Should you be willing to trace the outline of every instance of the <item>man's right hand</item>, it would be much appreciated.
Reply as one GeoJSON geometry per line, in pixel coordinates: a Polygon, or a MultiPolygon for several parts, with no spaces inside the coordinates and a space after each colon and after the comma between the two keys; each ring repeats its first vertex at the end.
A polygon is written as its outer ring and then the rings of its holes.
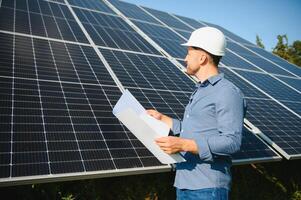
{"type": "Polygon", "coordinates": [[[161,121],[168,125],[169,128],[172,128],[172,118],[169,117],[161,113],[156,110],[152,109],[146,110],[147,111],[147,115],[148,114],[156,119],[161,121]]]}
{"type": "Polygon", "coordinates": [[[145,110],[148,112],[146,113],[158,120],[162,120],[162,118],[163,114],[159,112],[158,111],[153,109],[145,110]]]}

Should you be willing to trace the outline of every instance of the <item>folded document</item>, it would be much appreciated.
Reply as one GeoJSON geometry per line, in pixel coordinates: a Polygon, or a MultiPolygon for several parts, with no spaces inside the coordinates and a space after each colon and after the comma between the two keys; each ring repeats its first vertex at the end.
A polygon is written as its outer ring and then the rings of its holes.
{"type": "Polygon", "coordinates": [[[161,163],[166,164],[170,164],[179,162],[183,162],[186,160],[179,154],[170,154],[172,155],[167,154],[162,150],[159,147],[155,142],[155,139],[161,137],[168,136],[169,131],[169,127],[164,123],[148,115],[146,111],[143,107],[129,91],[130,90],[126,90],[118,101],[113,110],[113,114],[134,134],[146,147],[161,163]]]}

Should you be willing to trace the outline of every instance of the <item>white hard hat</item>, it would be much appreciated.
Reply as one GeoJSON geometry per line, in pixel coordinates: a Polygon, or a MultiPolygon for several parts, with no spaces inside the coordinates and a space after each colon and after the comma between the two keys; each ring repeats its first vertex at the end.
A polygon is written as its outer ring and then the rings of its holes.
{"type": "Polygon", "coordinates": [[[211,27],[203,27],[193,31],[187,43],[181,44],[185,46],[197,47],[202,49],[214,55],[220,56],[224,56],[225,55],[226,41],[224,34],[219,30],[217,28],[211,27]]]}

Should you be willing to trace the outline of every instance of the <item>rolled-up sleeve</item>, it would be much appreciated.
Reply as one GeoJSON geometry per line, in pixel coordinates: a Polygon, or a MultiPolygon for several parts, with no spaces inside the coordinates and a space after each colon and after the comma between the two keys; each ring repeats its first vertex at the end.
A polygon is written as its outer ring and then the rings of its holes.
{"type": "Polygon", "coordinates": [[[182,122],[180,120],[176,119],[173,118],[172,121],[172,129],[171,129],[174,135],[176,135],[180,134],[181,130],[181,126],[182,122]]]}
{"type": "Polygon", "coordinates": [[[240,150],[241,142],[242,138],[243,118],[244,116],[245,104],[242,93],[238,89],[234,88],[230,88],[225,90],[219,94],[220,98],[216,103],[217,133],[208,135],[203,134],[199,134],[195,140],[197,144],[200,158],[206,161],[213,161],[214,155],[230,156],[234,153],[240,150]]]}

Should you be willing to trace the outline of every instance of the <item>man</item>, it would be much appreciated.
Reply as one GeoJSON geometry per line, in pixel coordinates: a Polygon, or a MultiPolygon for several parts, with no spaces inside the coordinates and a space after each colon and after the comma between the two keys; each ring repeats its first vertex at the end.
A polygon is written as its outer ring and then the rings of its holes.
{"type": "Polygon", "coordinates": [[[226,42],[224,34],[216,28],[210,27],[204,27],[194,31],[191,35],[187,43],[183,44],[188,47],[188,53],[185,59],[187,66],[187,74],[196,76],[199,81],[196,85],[196,89],[191,96],[188,104],[185,109],[183,120],[173,119],[155,110],[148,110],[148,114],[165,123],[170,127],[175,135],[180,134],[180,137],[170,136],[156,139],[156,142],[164,152],[171,154],[180,152],[187,161],[176,165],[176,174],[174,186],[177,188],[177,199],[228,199],[231,181],[231,155],[239,150],[241,145],[242,132],[244,112],[245,105],[241,91],[218,71],[218,64],[221,58],[225,53],[226,42]]]}

